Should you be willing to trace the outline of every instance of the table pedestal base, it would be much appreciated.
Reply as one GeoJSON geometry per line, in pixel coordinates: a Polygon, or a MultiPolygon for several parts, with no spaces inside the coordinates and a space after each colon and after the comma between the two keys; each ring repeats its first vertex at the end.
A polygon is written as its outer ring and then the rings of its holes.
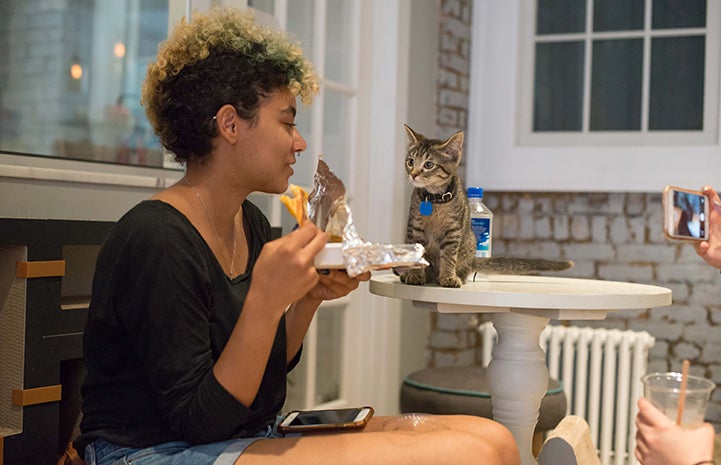
{"type": "Polygon", "coordinates": [[[548,323],[550,319],[541,317],[509,312],[490,315],[499,338],[492,352],[492,359],[488,367],[487,375],[493,408],[493,417],[511,431],[519,448],[522,465],[538,465],[532,453],[532,436],[537,423],[540,404],[548,386],[548,371],[545,361],[545,355],[539,343],[541,333],[548,323]]]}

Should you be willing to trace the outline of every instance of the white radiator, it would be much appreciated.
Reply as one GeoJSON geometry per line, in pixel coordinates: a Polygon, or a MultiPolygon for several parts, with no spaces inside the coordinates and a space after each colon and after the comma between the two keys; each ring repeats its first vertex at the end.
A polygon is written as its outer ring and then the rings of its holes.
{"type": "MultiPolygon", "coordinates": [[[[611,329],[565,326],[548,326],[541,335],[540,344],[545,353],[550,377],[561,380],[568,400],[567,414],[580,416],[588,422],[594,444],[598,450],[602,465],[631,465],[637,463],[634,456],[635,442],[635,418],[637,411],[636,402],[643,394],[641,376],[647,372],[648,350],[656,341],[649,333],[611,329]]],[[[490,361],[493,346],[496,340],[496,333],[491,322],[485,322],[478,327],[482,337],[482,365],[487,366],[490,361]]]]}

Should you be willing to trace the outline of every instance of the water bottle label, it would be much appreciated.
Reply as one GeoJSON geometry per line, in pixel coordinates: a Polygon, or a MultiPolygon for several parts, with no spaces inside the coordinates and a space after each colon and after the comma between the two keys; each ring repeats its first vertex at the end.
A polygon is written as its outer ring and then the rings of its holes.
{"type": "Polygon", "coordinates": [[[490,232],[491,220],[490,218],[471,218],[471,223],[472,229],[476,238],[476,257],[491,257],[491,236],[490,232]]]}

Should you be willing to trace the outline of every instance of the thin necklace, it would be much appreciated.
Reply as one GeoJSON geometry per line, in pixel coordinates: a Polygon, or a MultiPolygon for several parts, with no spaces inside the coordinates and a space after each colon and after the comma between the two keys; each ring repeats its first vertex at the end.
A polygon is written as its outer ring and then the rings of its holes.
{"type": "MultiPolygon", "coordinates": [[[[234,271],[234,263],[236,251],[236,241],[237,237],[234,233],[233,243],[233,252],[231,257],[230,266],[228,266],[227,254],[223,244],[219,237],[212,221],[211,220],[207,207],[205,203],[195,188],[190,183],[188,174],[183,178],[194,193],[198,199],[204,211],[209,224],[219,246],[220,247],[223,260],[225,262],[225,266],[229,268],[230,273],[229,275],[231,279],[235,276],[234,271]]],[[[234,231],[235,233],[235,218],[234,220],[234,231]]]]}

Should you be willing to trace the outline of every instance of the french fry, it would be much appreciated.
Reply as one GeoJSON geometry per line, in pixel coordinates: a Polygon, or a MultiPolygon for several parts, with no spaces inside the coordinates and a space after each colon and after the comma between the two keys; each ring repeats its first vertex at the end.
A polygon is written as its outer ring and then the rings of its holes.
{"type": "Polygon", "coordinates": [[[291,214],[296,220],[299,225],[307,218],[308,193],[299,186],[290,183],[289,188],[291,196],[285,195],[280,195],[280,200],[286,207],[291,214]]]}

